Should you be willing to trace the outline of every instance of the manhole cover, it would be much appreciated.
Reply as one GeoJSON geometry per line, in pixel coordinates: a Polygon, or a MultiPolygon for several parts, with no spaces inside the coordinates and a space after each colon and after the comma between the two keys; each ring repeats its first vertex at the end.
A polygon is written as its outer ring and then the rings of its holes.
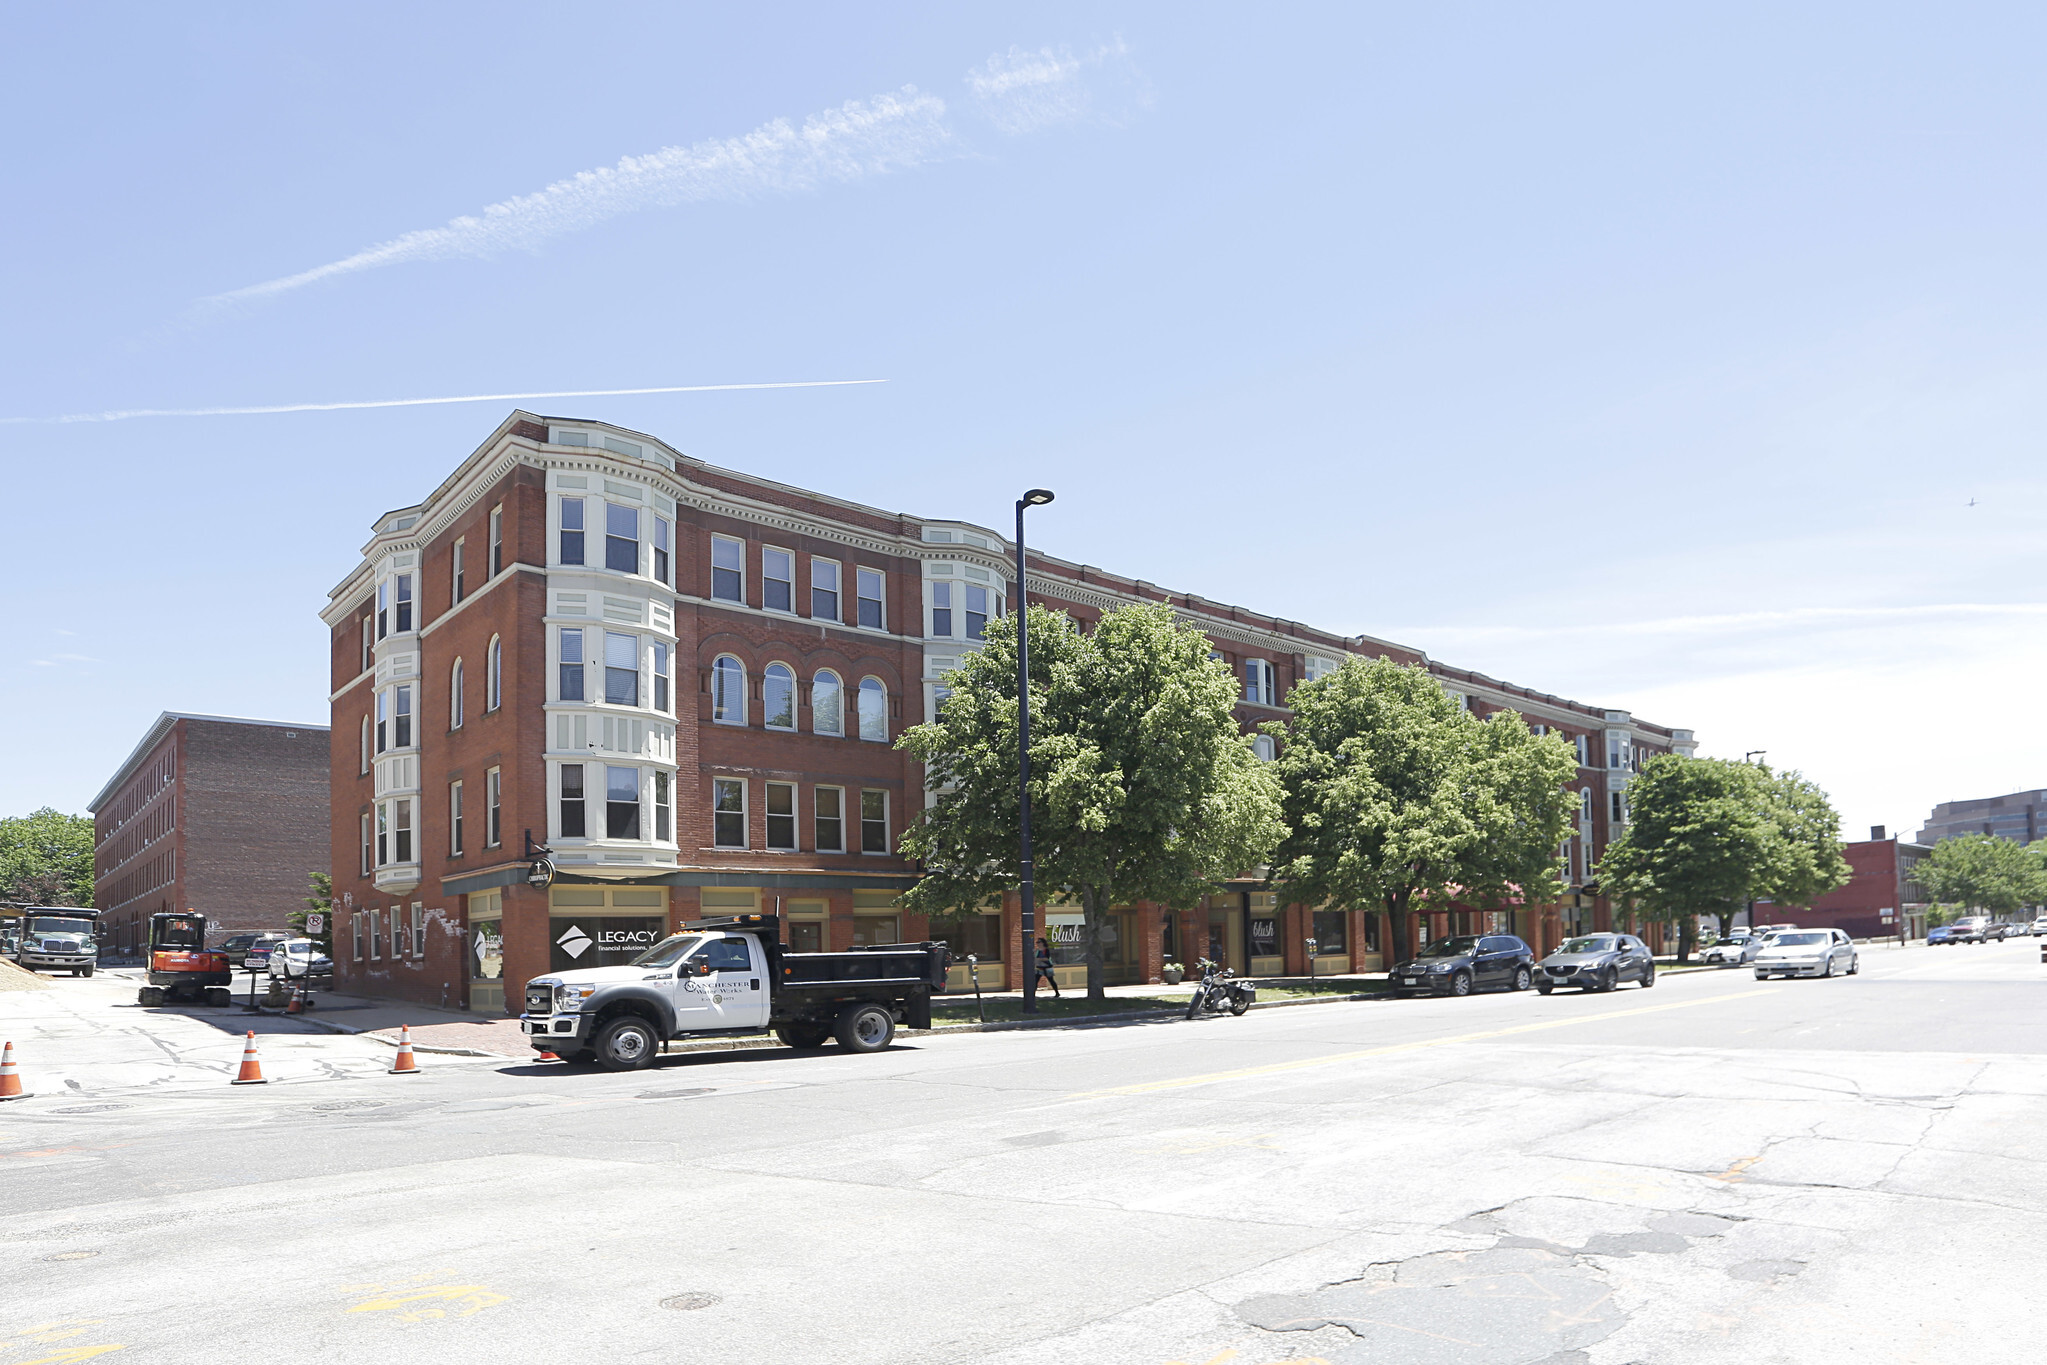
{"type": "Polygon", "coordinates": [[[688,1311],[708,1308],[721,1302],[721,1296],[713,1293],[697,1291],[678,1294],[662,1299],[660,1304],[665,1308],[688,1311]]]}
{"type": "Polygon", "coordinates": [[[689,1088],[681,1089],[641,1092],[636,1098],[649,1099],[664,1099],[688,1097],[714,1093],[711,1088],[689,1088]]]}
{"type": "Polygon", "coordinates": [[[130,1107],[123,1104],[97,1104],[89,1105],[73,1106],[54,1109],[49,1112],[60,1114],[80,1114],[110,1111],[123,1109],[130,1107]]]}
{"type": "Polygon", "coordinates": [[[101,1253],[89,1251],[74,1251],[55,1254],[42,1258],[44,1261],[55,1262],[88,1259],[96,1256],[101,1253]]]}

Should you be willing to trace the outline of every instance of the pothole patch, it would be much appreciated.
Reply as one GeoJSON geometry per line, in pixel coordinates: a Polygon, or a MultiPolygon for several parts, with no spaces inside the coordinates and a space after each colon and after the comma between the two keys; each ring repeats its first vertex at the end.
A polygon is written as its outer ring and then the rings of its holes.
{"type": "Polygon", "coordinates": [[[670,1296],[659,1301],[662,1307],[675,1310],[688,1311],[707,1309],[721,1302],[723,1298],[717,1294],[704,1291],[691,1291],[670,1296]]]}

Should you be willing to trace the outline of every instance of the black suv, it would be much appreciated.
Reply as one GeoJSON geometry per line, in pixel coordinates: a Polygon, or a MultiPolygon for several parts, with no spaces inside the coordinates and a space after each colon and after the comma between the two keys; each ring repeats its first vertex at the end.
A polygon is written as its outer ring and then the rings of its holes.
{"type": "Polygon", "coordinates": [[[1517,991],[1528,989],[1533,978],[1534,956],[1528,944],[1513,935],[1491,934],[1475,936],[1455,936],[1435,941],[1389,972],[1389,984],[1395,994],[1467,995],[1478,989],[1497,988],[1517,991]]]}

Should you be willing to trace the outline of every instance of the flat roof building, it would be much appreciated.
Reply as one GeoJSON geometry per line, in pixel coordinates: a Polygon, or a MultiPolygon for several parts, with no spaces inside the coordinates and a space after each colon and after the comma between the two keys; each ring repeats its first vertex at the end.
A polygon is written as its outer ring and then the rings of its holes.
{"type": "Polygon", "coordinates": [[[1918,842],[1929,845],[1941,839],[1966,834],[1983,834],[2028,843],[2047,836],[2047,789],[2034,789],[2000,796],[1949,801],[1936,805],[1919,833],[1918,842]]]}

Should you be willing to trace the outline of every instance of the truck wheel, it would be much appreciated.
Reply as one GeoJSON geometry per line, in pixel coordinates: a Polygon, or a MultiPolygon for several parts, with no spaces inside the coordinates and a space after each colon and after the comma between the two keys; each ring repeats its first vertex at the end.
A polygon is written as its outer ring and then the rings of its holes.
{"type": "Polygon", "coordinates": [[[774,1031],[779,1041],[788,1047],[801,1050],[814,1050],[822,1047],[830,1040],[832,1033],[830,1026],[813,1022],[796,1022],[776,1025],[774,1031]]]}
{"type": "Polygon", "coordinates": [[[644,1068],[651,1065],[658,1047],[659,1040],[653,1027],[640,1017],[628,1015],[614,1019],[600,1030],[595,1039],[594,1048],[598,1065],[607,1071],[624,1071],[644,1068]]]}
{"type": "Polygon", "coordinates": [[[83,968],[80,974],[86,978],[91,978],[94,973],[94,968],[90,966],[83,968]]]}
{"type": "Polygon", "coordinates": [[[874,1003],[850,1007],[839,1016],[834,1032],[841,1046],[851,1052],[869,1053],[885,1049],[892,1041],[895,1025],[891,1011],[874,1003]]]}
{"type": "Polygon", "coordinates": [[[145,1007],[159,1007],[164,1003],[165,993],[162,987],[146,986],[138,990],[138,1003],[145,1007]]]}

